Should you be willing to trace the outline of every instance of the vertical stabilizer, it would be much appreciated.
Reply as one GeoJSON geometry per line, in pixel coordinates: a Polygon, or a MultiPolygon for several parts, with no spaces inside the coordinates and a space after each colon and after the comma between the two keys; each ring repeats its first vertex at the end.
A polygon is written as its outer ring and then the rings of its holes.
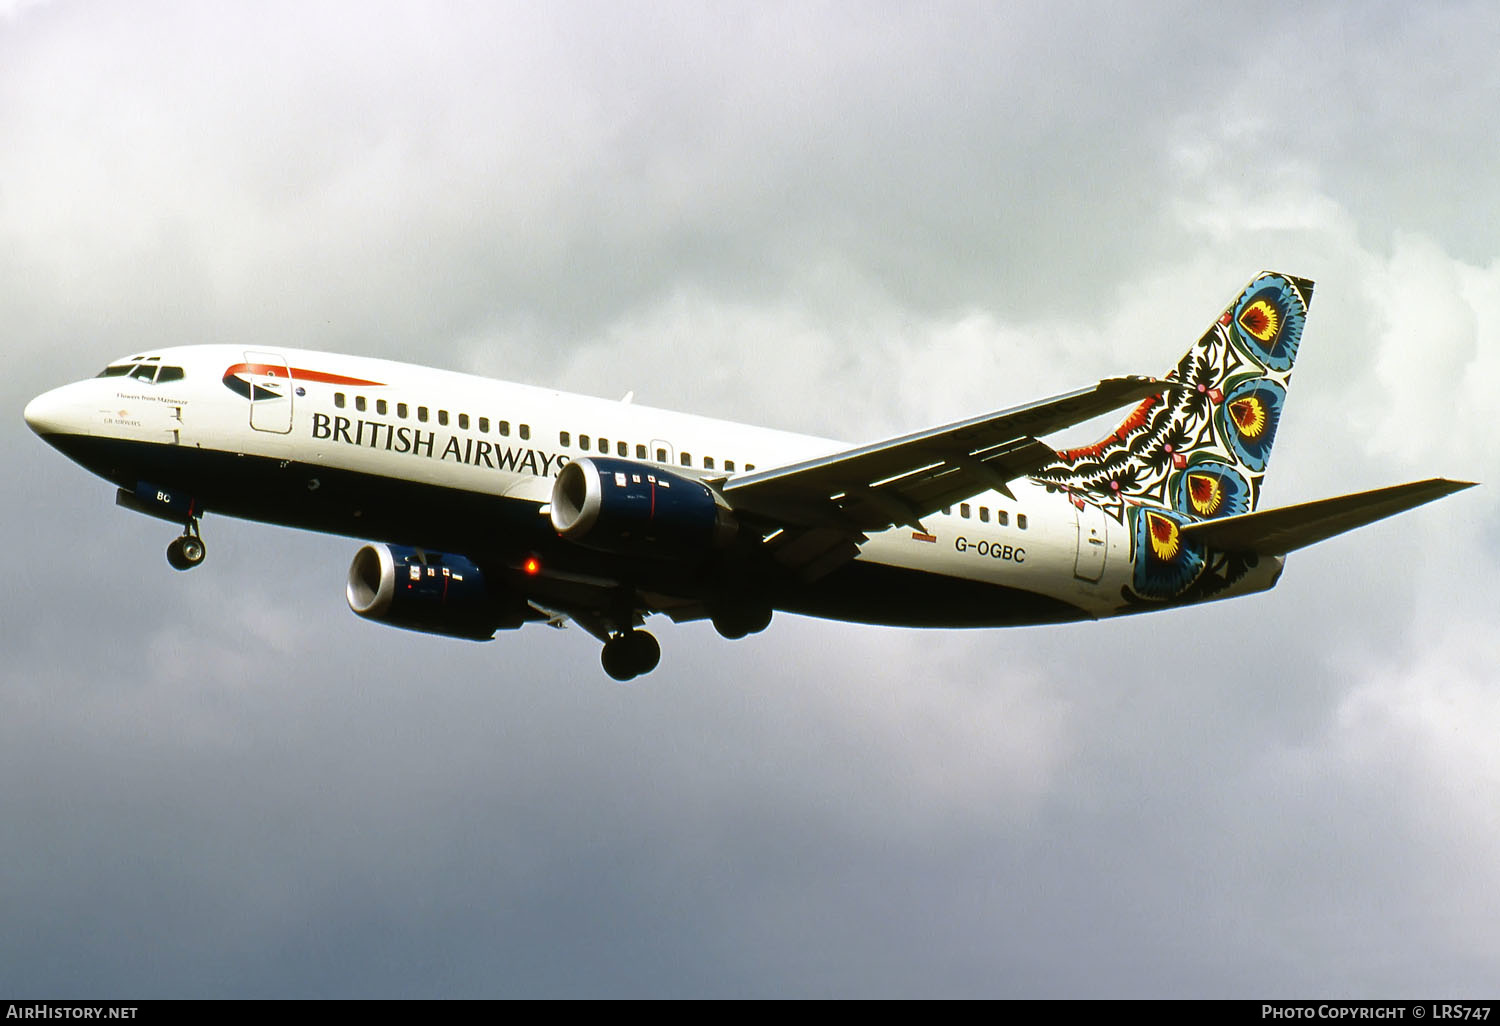
{"type": "Polygon", "coordinates": [[[1151,506],[1202,519],[1244,514],[1255,510],[1298,349],[1313,288],[1310,280],[1264,271],[1250,282],[1165,378],[1180,386],[1141,402],[1111,435],[1092,445],[1058,452],[1059,459],[1031,475],[1037,482],[1069,492],[1076,504],[1095,503],[1123,524],[1128,506],[1151,506]]]}

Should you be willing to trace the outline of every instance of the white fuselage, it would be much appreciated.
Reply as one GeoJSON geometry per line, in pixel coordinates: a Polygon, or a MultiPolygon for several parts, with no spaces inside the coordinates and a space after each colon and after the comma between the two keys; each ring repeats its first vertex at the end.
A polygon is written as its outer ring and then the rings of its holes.
{"type": "MultiPolygon", "coordinates": [[[[128,376],[94,378],[61,387],[33,400],[25,416],[40,434],[190,452],[265,458],[297,475],[300,488],[316,494],[325,472],[510,500],[544,521],[555,475],[572,459],[602,455],[650,463],[711,483],[848,449],[841,442],[395,362],[298,350],[260,350],[210,345],[165,349],[149,353],[161,366],[182,369],[152,382],[128,376]]],[[[923,532],[906,526],[874,534],[862,546],[857,560],[1050,597],[1095,618],[1127,611],[1120,594],[1132,571],[1128,531],[1096,506],[1020,478],[1011,484],[1015,499],[991,491],[922,519],[923,532]]],[[[360,537],[370,511],[355,508],[348,522],[318,526],[360,537]]],[[[222,512],[275,520],[277,514],[220,502],[222,512]]],[[[89,466],[129,488],[124,469],[89,466]]],[[[429,514],[439,524],[445,511],[436,504],[429,514]]]]}

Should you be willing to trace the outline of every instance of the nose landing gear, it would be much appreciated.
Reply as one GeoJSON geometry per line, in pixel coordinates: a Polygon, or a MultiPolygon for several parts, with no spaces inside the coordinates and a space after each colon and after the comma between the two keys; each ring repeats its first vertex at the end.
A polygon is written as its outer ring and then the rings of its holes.
{"type": "Polygon", "coordinates": [[[206,556],[206,547],[200,534],[196,516],[185,525],[183,535],[173,540],[167,548],[167,561],[172,568],[179,571],[189,570],[201,564],[206,556]]]}
{"type": "Polygon", "coordinates": [[[116,504],[141,513],[174,523],[183,524],[182,535],[169,544],[166,555],[168,562],[175,570],[182,571],[190,569],[202,563],[206,555],[206,547],[201,537],[198,522],[203,509],[191,495],[141,480],[131,489],[120,487],[116,494],[116,504]]]}

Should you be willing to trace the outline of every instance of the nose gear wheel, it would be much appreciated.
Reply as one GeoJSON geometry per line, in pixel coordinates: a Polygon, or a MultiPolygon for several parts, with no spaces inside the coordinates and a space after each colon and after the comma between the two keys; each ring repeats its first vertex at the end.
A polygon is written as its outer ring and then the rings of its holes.
{"type": "Polygon", "coordinates": [[[197,519],[193,518],[184,528],[184,534],[172,541],[167,548],[166,554],[168,563],[174,570],[183,571],[191,569],[202,563],[206,557],[206,546],[200,535],[197,519]]]}

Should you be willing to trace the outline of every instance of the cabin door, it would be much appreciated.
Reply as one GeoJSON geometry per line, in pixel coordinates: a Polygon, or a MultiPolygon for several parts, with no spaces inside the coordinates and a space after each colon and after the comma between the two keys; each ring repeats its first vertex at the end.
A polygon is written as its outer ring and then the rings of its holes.
{"type": "Polygon", "coordinates": [[[1084,502],[1080,508],[1075,506],[1077,531],[1077,550],[1075,564],[1075,578],[1091,582],[1098,582],[1103,574],[1107,553],[1107,530],[1108,516],[1100,507],[1090,502],[1084,502]]]}
{"type": "Polygon", "coordinates": [[[293,397],[293,385],[288,365],[281,355],[264,352],[246,351],[246,379],[250,386],[250,424],[255,430],[284,434],[292,430],[293,397]]]}

